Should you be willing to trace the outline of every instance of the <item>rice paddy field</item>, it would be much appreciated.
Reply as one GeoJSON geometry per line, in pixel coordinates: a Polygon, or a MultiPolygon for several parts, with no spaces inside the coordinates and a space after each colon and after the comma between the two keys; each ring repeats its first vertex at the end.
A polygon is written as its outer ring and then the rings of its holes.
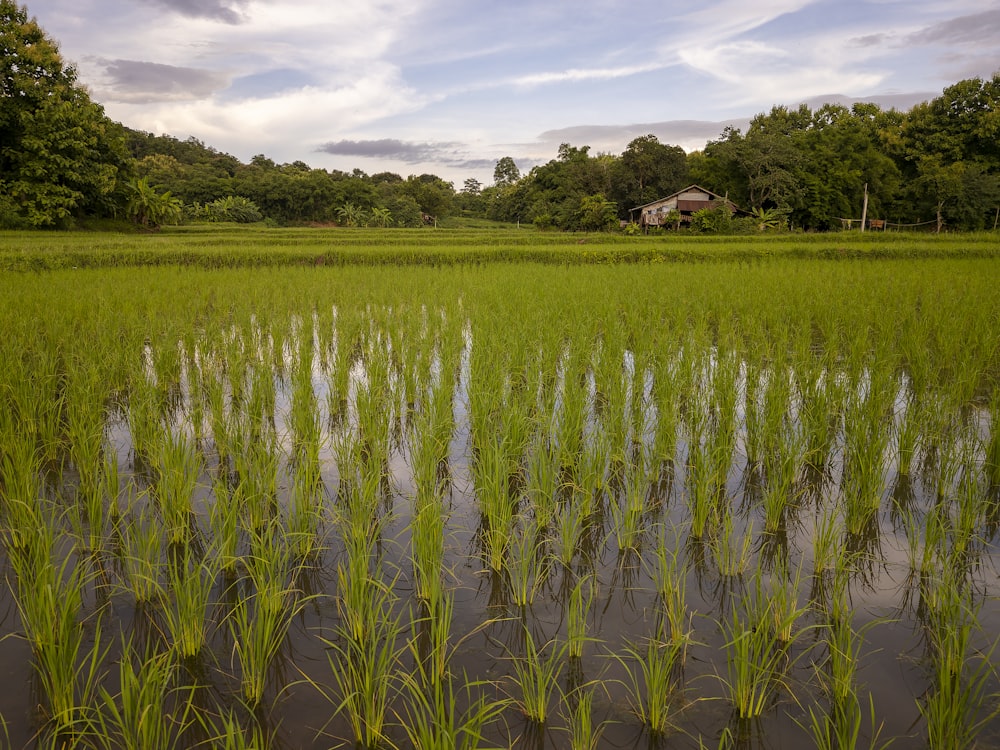
{"type": "Polygon", "coordinates": [[[1000,244],[995,235],[929,237],[839,235],[709,240],[458,231],[188,230],[143,237],[108,234],[0,234],[0,636],[0,744],[18,748],[870,748],[963,748],[1000,746],[1000,653],[1000,244]]]}

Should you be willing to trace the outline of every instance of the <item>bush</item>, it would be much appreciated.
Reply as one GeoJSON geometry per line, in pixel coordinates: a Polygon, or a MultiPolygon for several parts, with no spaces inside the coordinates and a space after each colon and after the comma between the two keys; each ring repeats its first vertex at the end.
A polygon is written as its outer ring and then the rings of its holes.
{"type": "Polygon", "coordinates": [[[195,212],[198,218],[212,222],[252,223],[262,221],[264,217],[254,202],[242,196],[229,196],[209,202],[195,212]]]}
{"type": "Polygon", "coordinates": [[[710,208],[700,209],[693,214],[690,226],[693,231],[708,234],[729,234],[733,232],[734,226],[733,218],[729,206],[722,204],[710,208]]]}

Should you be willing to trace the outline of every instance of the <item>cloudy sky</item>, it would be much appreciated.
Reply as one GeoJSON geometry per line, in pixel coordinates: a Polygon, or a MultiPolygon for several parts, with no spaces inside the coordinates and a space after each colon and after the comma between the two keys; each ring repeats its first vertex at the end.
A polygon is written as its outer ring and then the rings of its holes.
{"type": "Polygon", "coordinates": [[[864,98],[905,109],[959,80],[1000,70],[1000,0],[631,0],[227,0],[20,0],[79,71],[79,77],[111,117],[139,130],[195,138],[246,161],[260,152],[280,163],[301,160],[314,167],[437,174],[460,185],[467,176],[490,184],[496,159],[511,155],[523,171],[555,157],[560,142],[619,154],[633,137],[647,133],[691,151],[719,134],[726,125],[744,126],[750,116],[776,105],[864,98]]]}

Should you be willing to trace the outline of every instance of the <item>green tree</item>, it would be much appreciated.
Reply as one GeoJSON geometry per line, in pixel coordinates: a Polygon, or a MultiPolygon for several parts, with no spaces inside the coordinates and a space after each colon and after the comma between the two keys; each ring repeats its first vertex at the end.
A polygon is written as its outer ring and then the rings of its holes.
{"type": "Polygon", "coordinates": [[[617,226],[619,222],[617,215],[616,205],[600,194],[583,197],[580,202],[577,214],[577,221],[579,228],[589,231],[607,231],[617,226]]]}
{"type": "Polygon", "coordinates": [[[521,177],[520,172],[513,158],[509,156],[505,156],[498,160],[495,166],[494,173],[494,185],[499,188],[510,186],[518,182],[521,177]]]}
{"type": "Polygon", "coordinates": [[[680,147],[661,144],[655,135],[649,134],[633,139],[615,163],[612,178],[613,188],[611,196],[619,204],[619,215],[626,217],[630,209],[669,195],[684,187],[689,183],[686,153],[680,147]]]}
{"type": "Polygon", "coordinates": [[[68,226],[79,217],[111,215],[125,200],[125,187],[130,163],[121,126],[109,120],[100,106],[92,102],[84,89],[77,84],[75,68],[65,65],[55,44],[21,6],[11,0],[0,0],[0,187],[0,220],[8,225],[35,227],[68,226]]]}
{"type": "Polygon", "coordinates": [[[454,188],[451,184],[432,174],[423,174],[418,176],[409,176],[405,182],[405,189],[417,203],[423,213],[438,218],[450,215],[455,196],[454,188]]]}

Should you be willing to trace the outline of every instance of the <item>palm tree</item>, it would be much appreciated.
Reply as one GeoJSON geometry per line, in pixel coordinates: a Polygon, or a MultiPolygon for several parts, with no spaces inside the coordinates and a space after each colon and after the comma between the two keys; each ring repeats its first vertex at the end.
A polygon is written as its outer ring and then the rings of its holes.
{"type": "Polygon", "coordinates": [[[769,229],[780,229],[784,224],[787,211],[779,209],[771,208],[766,209],[762,208],[755,208],[750,212],[757,224],[758,231],[764,232],[769,229]]]}
{"type": "Polygon", "coordinates": [[[350,202],[349,201],[335,211],[339,219],[345,226],[352,227],[360,226],[363,222],[366,214],[362,208],[350,202]]]}
{"type": "Polygon", "coordinates": [[[371,212],[372,221],[374,225],[383,228],[388,227],[392,222],[392,217],[390,209],[383,207],[374,207],[371,212]]]}
{"type": "Polygon", "coordinates": [[[130,184],[130,194],[126,209],[129,216],[135,223],[147,229],[154,230],[165,224],[176,224],[180,222],[182,214],[182,206],[181,201],[169,192],[159,193],[148,184],[148,179],[144,177],[130,184]]]}

